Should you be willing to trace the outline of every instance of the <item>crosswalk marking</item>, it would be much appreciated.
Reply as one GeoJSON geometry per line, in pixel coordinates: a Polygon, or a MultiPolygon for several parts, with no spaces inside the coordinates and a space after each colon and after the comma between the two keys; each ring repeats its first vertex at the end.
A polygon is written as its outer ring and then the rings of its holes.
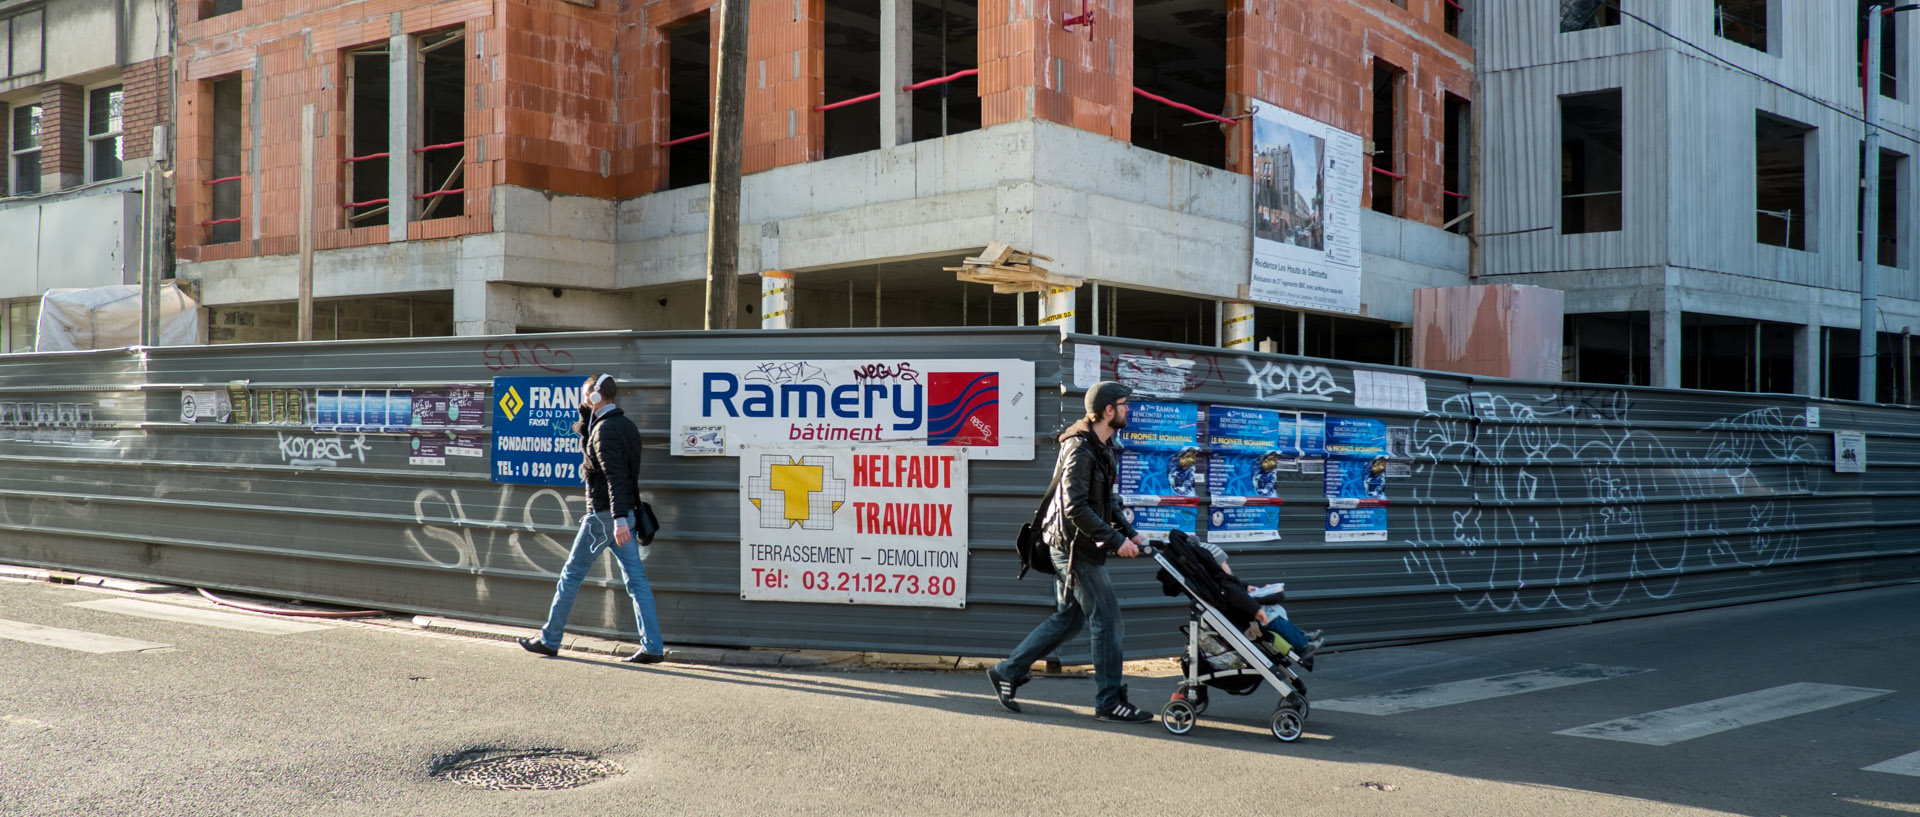
{"type": "Polygon", "coordinates": [[[1920,751],[1907,754],[1862,768],[1864,771],[1879,772],[1920,777],[1920,751]]]}
{"type": "Polygon", "coordinates": [[[1410,711],[1451,705],[1586,683],[1650,671],[1644,668],[1576,664],[1567,666],[1529,671],[1314,702],[1313,707],[1317,709],[1369,715],[1390,715],[1410,711]]]}
{"type": "Polygon", "coordinates": [[[113,598],[73,603],[66,606],[111,612],[147,618],[273,635],[282,635],[332,629],[332,626],[302,621],[293,621],[203,609],[173,604],[165,604],[125,598],[113,598]]]}
{"type": "Polygon", "coordinates": [[[1801,682],[1694,704],[1561,730],[1554,734],[1664,746],[1751,725],[1767,722],[1890,694],[1889,690],[1801,682]]]}
{"type": "Polygon", "coordinates": [[[0,638],[97,654],[139,651],[169,647],[171,645],[15,621],[0,619],[0,638]]]}

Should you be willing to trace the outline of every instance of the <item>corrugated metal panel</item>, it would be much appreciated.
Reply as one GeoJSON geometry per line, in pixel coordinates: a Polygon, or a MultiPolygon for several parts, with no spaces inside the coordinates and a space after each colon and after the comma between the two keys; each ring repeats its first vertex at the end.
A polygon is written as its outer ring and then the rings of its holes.
{"type": "MultiPolygon", "coordinates": [[[[449,459],[446,467],[409,466],[404,436],[343,437],[334,449],[308,428],[180,423],[181,388],[219,388],[240,379],[257,389],[488,384],[495,375],[616,373],[630,386],[623,402],[650,442],[642,480],[668,531],[648,559],[666,631],[675,643],[814,647],[980,655],[1004,654],[1051,606],[1050,582],[1013,580],[1012,537],[1047,480],[1055,433],[1080,414],[1074,343],[1099,344],[1101,375],[1120,378],[1120,360],[1186,362],[1165,393],[1178,399],[1378,417],[1413,431],[1414,475],[1390,481],[1390,538],[1383,542],[1325,543],[1325,498],[1310,481],[1286,488],[1281,542],[1231,546],[1242,577],[1288,580],[1295,617],[1350,644],[1538,627],[1908,580],[1920,575],[1920,518],[1909,488],[1920,453],[1913,409],[1821,402],[1821,429],[1808,429],[1803,398],[1524,383],[1080,336],[1064,347],[1048,329],[977,330],[570,334],[492,338],[236,346],[0,357],[0,404],[92,406],[92,425],[0,430],[0,560],[529,626],[542,618],[581,507],[579,491],[489,483],[486,460],[449,459]],[[965,610],[747,602],[740,599],[737,461],[667,456],[669,361],[676,359],[870,359],[877,349],[890,358],[1022,358],[1036,363],[1038,445],[1033,462],[973,462],[970,582],[965,610]],[[1430,395],[1424,412],[1354,408],[1356,369],[1418,374],[1430,395]],[[1832,473],[1830,428],[1866,431],[1870,468],[1864,476],[1832,473]]],[[[1163,596],[1145,561],[1114,561],[1131,655],[1166,654],[1177,648],[1181,603],[1163,596]]],[[[573,617],[576,632],[632,632],[612,564],[598,565],[573,617]]],[[[1064,651],[1070,662],[1086,658],[1084,639],[1064,651]]]]}

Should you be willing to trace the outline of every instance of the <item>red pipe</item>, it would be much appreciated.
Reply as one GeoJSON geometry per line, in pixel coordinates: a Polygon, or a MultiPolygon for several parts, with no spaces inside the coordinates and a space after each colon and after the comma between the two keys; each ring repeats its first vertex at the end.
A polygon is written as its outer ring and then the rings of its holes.
{"type": "Polygon", "coordinates": [[[708,138],[711,132],[707,132],[658,143],[658,147],[665,148],[675,146],[681,144],[708,138]]]}
{"type": "Polygon", "coordinates": [[[210,180],[202,182],[203,184],[209,186],[221,183],[240,180],[245,177],[239,175],[210,180]]]}
{"type": "Polygon", "coordinates": [[[1138,95],[1174,108],[1225,124],[1235,124],[1235,120],[1214,114],[1208,113],[1199,109],[1135,88],[1134,93],[1138,95]]]}
{"type": "Polygon", "coordinates": [[[259,613],[284,616],[312,618],[346,618],[367,617],[383,615],[382,611],[371,610],[323,611],[294,611],[244,603],[219,598],[203,588],[196,588],[202,596],[218,605],[259,613]]]}
{"type": "Polygon", "coordinates": [[[877,91],[870,94],[820,106],[815,106],[812,110],[819,111],[828,111],[861,103],[876,100],[882,95],[877,91]]]}
{"type": "Polygon", "coordinates": [[[417,200],[443,196],[459,194],[466,192],[464,188],[444,191],[438,191],[422,194],[417,194],[411,197],[417,200]]]}
{"type": "Polygon", "coordinates": [[[1448,190],[1443,190],[1443,195],[1461,199],[1468,199],[1467,195],[1448,190]]]}
{"type": "Polygon", "coordinates": [[[947,76],[928,80],[904,86],[902,90],[913,91],[936,85],[952,82],[965,77],[975,76],[979,73],[978,69],[966,69],[947,76]]]}
{"type": "Polygon", "coordinates": [[[386,204],[391,201],[385,198],[357,202],[351,202],[342,206],[348,208],[371,206],[378,204],[386,204]]]}
{"type": "Polygon", "coordinates": [[[355,157],[350,157],[343,160],[346,163],[352,163],[380,158],[388,158],[391,154],[384,152],[355,157]]]}
{"type": "Polygon", "coordinates": [[[1406,177],[1402,174],[1396,173],[1376,166],[1372,168],[1373,172],[1385,175],[1395,179],[1403,179],[1406,177]]]}
{"type": "Polygon", "coordinates": [[[228,223],[237,223],[241,221],[242,217],[235,217],[233,218],[212,220],[200,222],[200,226],[210,226],[228,223]]]}
{"type": "Polygon", "coordinates": [[[416,153],[422,153],[437,150],[456,147],[464,147],[464,140],[456,142],[425,146],[412,149],[416,153]]]}

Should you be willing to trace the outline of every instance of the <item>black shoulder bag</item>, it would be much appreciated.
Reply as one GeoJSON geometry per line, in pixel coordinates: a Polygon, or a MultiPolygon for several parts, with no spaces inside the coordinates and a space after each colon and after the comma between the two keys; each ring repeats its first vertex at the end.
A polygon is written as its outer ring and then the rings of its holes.
{"type": "Polygon", "coordinates": [[[634,534],[641,546],[650,546],[660,529],[660,524],[651,505],[640,496],[639,477],[639,464],[643,463],[644,451],[644,441],[642,438],[640,454],[636,456],[635,491],[636,506],[635,513],[636,518],[634,534]]]}
{"type": "Polygon", "coordinates": [[[1031,522],[1023,524],[1016,538],[1016,548],[1021,564],[1017,579],[1023,578],[1030,569],[1041,574],[1054,575],[1058,572],[1042,536],[1045,514],[1059,487],[1064,473],[1064,450],[1062,456],[1056,463],[1051,482],[1031,522]]]}

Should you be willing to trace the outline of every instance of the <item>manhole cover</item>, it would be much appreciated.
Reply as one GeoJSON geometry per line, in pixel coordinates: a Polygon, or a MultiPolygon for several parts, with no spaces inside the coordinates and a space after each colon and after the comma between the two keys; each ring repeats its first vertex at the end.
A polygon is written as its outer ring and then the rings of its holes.
{"type": "Polygon", "coordinates": [[[516,750],[482,749],[465,751],[445,759],[435,766],[431,774],[464,785],[493,790],[554,790],[584,786],[615,775],[623,774],[625,770],[613,762],[581,752],[547,749],[516,750]]]}

